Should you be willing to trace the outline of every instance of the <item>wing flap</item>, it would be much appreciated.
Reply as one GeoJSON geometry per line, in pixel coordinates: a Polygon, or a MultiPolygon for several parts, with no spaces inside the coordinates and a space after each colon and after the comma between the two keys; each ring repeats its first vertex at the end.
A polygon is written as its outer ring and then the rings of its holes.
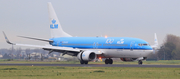
{"type": "Polygon", "coordinates": [[[79,54],[80,50],[81,49],[76,49],[68,47],[63,47],[49,46],[44,46],[36,45],[22,44],[14,44],[18,46],[23,46],[32,47],[45,49],[54,50],[59,51],[57,50],[62,51],[67,51],[78,52],[79,54]]]}
{"type": "Polygon", "coordinates": [[[20,37],[30,39],[43,41],[49,42],[53,42],[53,40],[51,40],[40,38],[29,37],[23,36],[17,36],[20,37]]]}

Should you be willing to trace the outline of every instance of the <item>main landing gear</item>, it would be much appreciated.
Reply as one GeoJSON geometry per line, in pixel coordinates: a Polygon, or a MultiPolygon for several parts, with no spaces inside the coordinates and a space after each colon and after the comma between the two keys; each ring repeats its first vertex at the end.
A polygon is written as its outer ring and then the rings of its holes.
{"type": "Polygon", "coordinates": [[[81,59],[80,63],[83,64],[88,64],[88,61],[82,61],[81,59]]]}
{"type": "Polygon", "coordinates": [[[109,59],[105,59],[105,64],[113,64],[113,61],[110,57],[109,59]]]}
{"type": "Polygon", "coordinates": [[[139,60],[138,63],[140,65],[144,64],[143,63],[142,60],[139,60]]]}

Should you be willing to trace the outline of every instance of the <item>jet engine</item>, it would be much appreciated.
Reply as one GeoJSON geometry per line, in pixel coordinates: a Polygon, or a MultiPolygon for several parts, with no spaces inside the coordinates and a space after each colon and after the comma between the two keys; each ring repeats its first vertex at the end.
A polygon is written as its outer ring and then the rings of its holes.
{"type": "Polygon", "coordinates": [[[77,56],[77,58],[81,61],[91,61],[95,59],[96,58],[96,54],[92,51],[81,51],[77,56]]]}

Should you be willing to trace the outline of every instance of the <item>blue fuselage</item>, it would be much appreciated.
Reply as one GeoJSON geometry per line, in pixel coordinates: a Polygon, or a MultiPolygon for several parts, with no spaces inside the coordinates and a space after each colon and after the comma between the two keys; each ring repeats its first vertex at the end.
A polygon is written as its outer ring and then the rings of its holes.
{"type": "Polygon", "coordinates": [[[69,47],[83,49],[127,49],[134,50],[132,49],[139,50],[152,50],[152,47],[148,44],[149,43],[141,39],[136,38],[122,37],[106,37],[108,38],[102,37],[61,37],[59,38],[53,38],[49,39],[55,41],[49,44],[52,44],[50,45],[64,47],[69,47]]]}

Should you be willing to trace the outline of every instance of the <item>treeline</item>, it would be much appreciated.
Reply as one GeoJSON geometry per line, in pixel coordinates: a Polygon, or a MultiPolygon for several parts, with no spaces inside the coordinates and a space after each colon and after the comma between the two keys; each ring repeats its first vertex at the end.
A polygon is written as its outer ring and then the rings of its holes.
{"type": "MultiPolygon", "coordinates": [[[[19,58],[23,58],[28,57],[26,56],[32,53],[40,53],[44,56],[46,54],[48,54],[48,51],[46,51],[42,49],[23,49],[19,48],[15,49],[9,48],[11,49],[0,49],[0,55],[4,57],[0,57],[2,59],[13,59],[11,58],[15,59],[19,58]]],[[[53,54],[49,54],[49,57],[50,56],[53,54]]]]}
{"type": "Polygon", "coordinates": [[[180,58],[180,37],[179,36],[171,35],[173,34],[168,34],[166,37],[164,42],[157,51],[156,54],[153,54],[149,56],[149,59],[166,60],[179,60],[180,58]]]}
{"type": "Polygon", "coordinates": [[[14,49],[10,48],[8,49],[0,49],[0,54],[4,55],[5,54],[16,54],[14,55],[23,53],[28,54],[35,52],[41,53],[45,54],[49,52],[42,49],[24,49],[18,48],[14,49]]]}

